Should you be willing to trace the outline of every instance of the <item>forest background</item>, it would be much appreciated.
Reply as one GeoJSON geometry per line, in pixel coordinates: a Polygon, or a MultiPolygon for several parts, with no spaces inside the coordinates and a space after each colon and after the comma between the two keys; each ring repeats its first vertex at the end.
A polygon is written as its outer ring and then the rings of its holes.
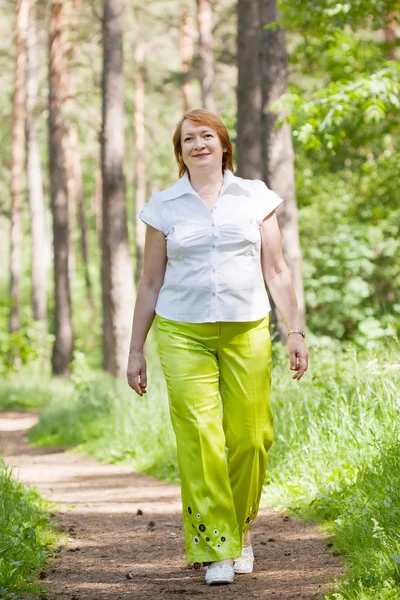
{"type": "Polygon", "coordinates": [[[265,502],[330,523],[338,550],[348,557],[349,574],[337,597],[387,599],[397,592],[400,549],[398,518],[400,507],[398,471],[400,276],[398,171],[399,167],[399,5],[392,0],[280,2],[240,0],[237,5],[226,0],[128,2],[108,1],[0,2],[0,144],[0,373],[0,407],[9,408],[43,407],[39,423],[29,434],[34,443],[72,446],[104,460],[125,461],[165,479],[178,480],[174,442],[168,417],[165,385],[161,376],[153,329],[146,345],[149,374],[149,397],[138,399],[117,376],[122,374],[124,351],[119,340],[108,337],[119,309],[110,304],[109,291],[116,280],[117,295],[132,306],[142,266],[144,225],[136,218],[140,208],[153,192],[171,185],[177,177],[171,142],[173,128],[185,109],[203,106],[214,108],[228,126],[233,141],[238,175],[263,179],[286,200],[285,212],[278,212],[287,259],[294,275],[300,306],[304,310],[311,367],[299,386],[290,380],[280,318],[273,310],[276,439],[265,491],[265,502]],[[117,196],[111,182],[109,157],[113,142],[119,158],[117,196]],[[125,257],[119,272],[124,273],[123,286],[112,273],[113,248],[125,257]],[[107,105],[117,116],[108,130],[107,105]],[[32,204],[33,190],[39,191],[39,207],[32,204]],[[36,227],[38,210],[43,214],[42,229],[36,227]],[[118,49],[123,36],[124,62],[118,49]],[[65,380],[51,373],[71,375],[65,380]]]}

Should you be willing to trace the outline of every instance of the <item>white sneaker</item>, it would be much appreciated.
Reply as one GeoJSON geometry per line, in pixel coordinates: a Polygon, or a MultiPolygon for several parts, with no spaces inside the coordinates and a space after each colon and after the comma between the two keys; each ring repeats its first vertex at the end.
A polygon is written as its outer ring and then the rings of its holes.
{"type": "Polygon", "coordinates": [[[250,573],[253,571],[254,557],[252,546],[242,547],[242,556],[234,560],[234,573],[250,573]]]}
{"type": "Polygon", "coordinates": [[[223,564],[223,565],[211,568],[207,567],[205,578],[205,582],[209,585],[217,585],[233,583],[235,574],[234,570],[232,566],[228,564],[223,564]]]}

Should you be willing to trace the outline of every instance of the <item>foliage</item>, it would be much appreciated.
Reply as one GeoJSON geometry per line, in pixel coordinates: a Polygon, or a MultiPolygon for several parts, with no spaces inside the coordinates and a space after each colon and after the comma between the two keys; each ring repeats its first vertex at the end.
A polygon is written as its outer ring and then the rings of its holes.
{"type": "Polygon", "coordinates": [[[397,241],[400,207],[396,201],[396,192],[393,177],[397,167],[397,155],[391,160],[385,158],[376,162],[385,164],[376,174],[374,161],[365,163],[358,175],[349,169],[342,171],[340,178],[335,174],[328,173],[322,178],[310,160],[299,165],[299,180],[300,226],[307,241],[303,249],[303,271],[306,302],[309,310],[307,316],[309,328],[320,335],[329,335],[341,340],[354,340],[362,346],[375,344],[377,340],[386,338],[400,332],[400,247],[397,241]]]}
{"type": "Polygon", "coordinates": [[[282,111],[280,121],[288,120],[292,126],[296,160],[296,184],[304,264],[304,284],[309,328],[317,333],[372,346],[379,340],[400,332],[400,248],[397,241],[400,210],[396,181],[400,163],[398,144],[400,93],[400,68],[398,63],[388,59],[388,52],[397,46],[384,43],[382,31],[388,23],[398,21],[397,2],[383,1],[341,3],[331,0],[308,3],[299,0],[293,3],[281,2],[282,16],[280,23],[285,27],[290,50],[291,76],[290,92],[274,104],[272,108],[282,111]]]}
{"type": "Polygon", "coordinates": [[[11,470],[0,460],[0,597],[5,600],[16,600],[24,594],[36,594],[43,591],[43,587],[38,580],[46,560],[53,552],[57,539],[55,531],[46,512],[47,506],[34,489],[25,489],[22,484],[13,478],[11,470]]]}

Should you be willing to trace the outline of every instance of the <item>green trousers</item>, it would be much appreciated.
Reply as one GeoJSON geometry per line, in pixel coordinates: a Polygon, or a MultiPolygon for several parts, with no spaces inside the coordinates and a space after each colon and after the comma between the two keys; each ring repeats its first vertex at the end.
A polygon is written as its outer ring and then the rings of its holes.
{"type": "Polygon", "coordinates": [[[172,321],[156,315],[158,348],[161,362],[167,385],[171,420],[176,435],[178,460],[181,482],[183,522],[187,561],[192,562],[211,562],[241,556],[243,537],[256,517],[267,466],[268,454],[273,439],[272,416],[270,405],[271,365],[271,342],[269,330],[269,315],[259,321],[243,322],[189,323],[172,321]]]}

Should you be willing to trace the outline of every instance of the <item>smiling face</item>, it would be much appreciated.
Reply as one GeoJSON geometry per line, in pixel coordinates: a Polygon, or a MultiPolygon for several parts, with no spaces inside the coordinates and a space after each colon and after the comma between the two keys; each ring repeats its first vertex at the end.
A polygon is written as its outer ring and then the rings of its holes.
{"type": "Polygon", "coordinates": [[[181,135],[182,158],[190,173],[194,171],[205,171],[222,170],[222,161],[223,155],[226,150],[222,145],[219,137],[216,131],[205,125],[198,125],[185,118],[182,124],[181,135]]]}

